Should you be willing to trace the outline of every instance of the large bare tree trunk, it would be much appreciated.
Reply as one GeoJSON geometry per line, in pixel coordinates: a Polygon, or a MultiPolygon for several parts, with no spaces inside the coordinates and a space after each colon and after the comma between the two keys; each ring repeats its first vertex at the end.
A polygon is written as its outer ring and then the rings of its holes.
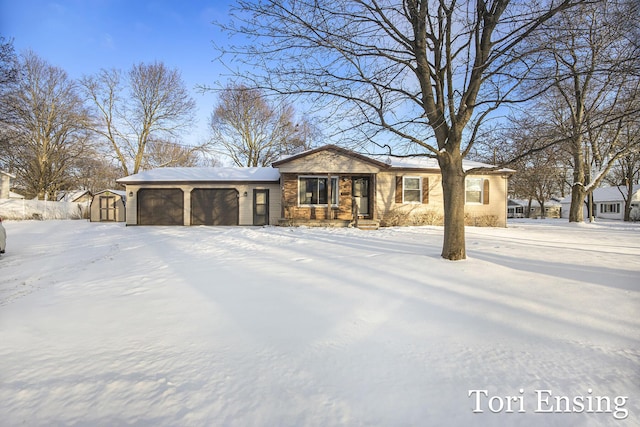
{"type": "Polygon", "coordinates": [[[465,191],[465,175],[462,166],[462,156],[458,153],[451,154],[445,153],[438,157],[439,164],[441,169],[443,193],[444,205],[444,239],[441,257],[450,260],[461,260],[466,258],[465,230],[464,217],[465,191]]]}
{"type": "Polygon", "coordinates": [[[573,183],[571,189],[571,202],[569,216],[569,222],[583,222],[584,220],[583,208],[586,195],[585,179],[586,179],[584,160],[582,149],[582,139],[578,137],[572,146],[574,167],[573,176],[573,183]]]}
{"type": "Polygon", "coordinates": [[[632,204],[631,204],[633,196],[633,191],[634,187],[632,179],[626,178],[625,182],[627,190],[627,195],[624,201],[625,201],[623,219],[625,222],[629,222],[631,220],[630,215],[632,208],[632,204]]]}
{"type": "Polygon", "coordinates": [[[586,193],[584,186],[579,184],[577,184],[572,187],[571,199],[571,203],[569,217],[569,222],[584,222],[584,213],[583,215],[584,208],[584,204],[586,193]]]}

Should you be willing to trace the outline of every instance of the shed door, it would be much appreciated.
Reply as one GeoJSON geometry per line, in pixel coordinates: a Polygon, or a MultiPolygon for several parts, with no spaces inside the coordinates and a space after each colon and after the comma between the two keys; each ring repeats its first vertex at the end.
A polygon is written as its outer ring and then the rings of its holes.
{"type": "Polygon", "coordinates": [[[115,196],[99,196],[100,221],[116,221],[116,210],[115,203],[116,205],[116,200],[115,196]]]}
{"type": "Polygon", "coordinates": [[[143,225],[184,225],[184,203],[183,190],[173,188],[171,189],[142,189],[138,191],[138,224],[143,225]]]}
{"type": "Polygon", "coordinates": [[[235,189],[207,189],[197,188],[192,190],[191,195],[191,225],[239,225],[239,212],[238,191],[235,189]]]}

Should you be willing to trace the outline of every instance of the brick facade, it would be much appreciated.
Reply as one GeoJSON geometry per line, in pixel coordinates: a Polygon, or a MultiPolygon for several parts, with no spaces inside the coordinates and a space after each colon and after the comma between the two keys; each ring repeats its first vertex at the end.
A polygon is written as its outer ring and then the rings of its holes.
{"type": "Polygon", "coordinates": [[[299,206],[298,199],[298,180],[299,174],[290,173],[281,174],[283,193],[282,197],[284,218],[287,219],[305,219],[318,220],[333,219],[350,221],[354,219],[353,206],[353,180],[354,176],[348,175],[332,175],[332,177],[338,176],[338,206],[331,206],[331,216],[329,219],[327,214],[328,210],[327,206],[299,206]]]}

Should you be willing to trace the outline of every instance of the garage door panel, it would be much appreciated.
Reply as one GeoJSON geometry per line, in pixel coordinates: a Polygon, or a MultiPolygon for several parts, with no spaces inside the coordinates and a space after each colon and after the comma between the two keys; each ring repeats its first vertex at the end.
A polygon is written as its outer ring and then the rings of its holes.
{"type": "Polygon", "coordinates": [[[192,225],[239,225],[239,212],[238,193],[236,189],[194,189],[191,193],[191,221],[192,225]]]}
{"type": "Polygon", "coordinates": [[[166,189],[141,189],[138,193],[138,224],[143,225],[184,225],[184,198],[182,189],[168,188],[166,189]]]}

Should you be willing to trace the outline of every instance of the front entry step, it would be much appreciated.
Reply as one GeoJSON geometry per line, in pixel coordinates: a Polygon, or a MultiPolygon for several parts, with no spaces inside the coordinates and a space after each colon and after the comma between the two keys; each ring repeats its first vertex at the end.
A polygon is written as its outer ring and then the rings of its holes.
{"type": "Polygon", "coordinates": [[[358,228],[362,230],[375,230],[379,229],[381,223],[377,220],[365,219],[359,219],[354,225],[358,228]]]}

